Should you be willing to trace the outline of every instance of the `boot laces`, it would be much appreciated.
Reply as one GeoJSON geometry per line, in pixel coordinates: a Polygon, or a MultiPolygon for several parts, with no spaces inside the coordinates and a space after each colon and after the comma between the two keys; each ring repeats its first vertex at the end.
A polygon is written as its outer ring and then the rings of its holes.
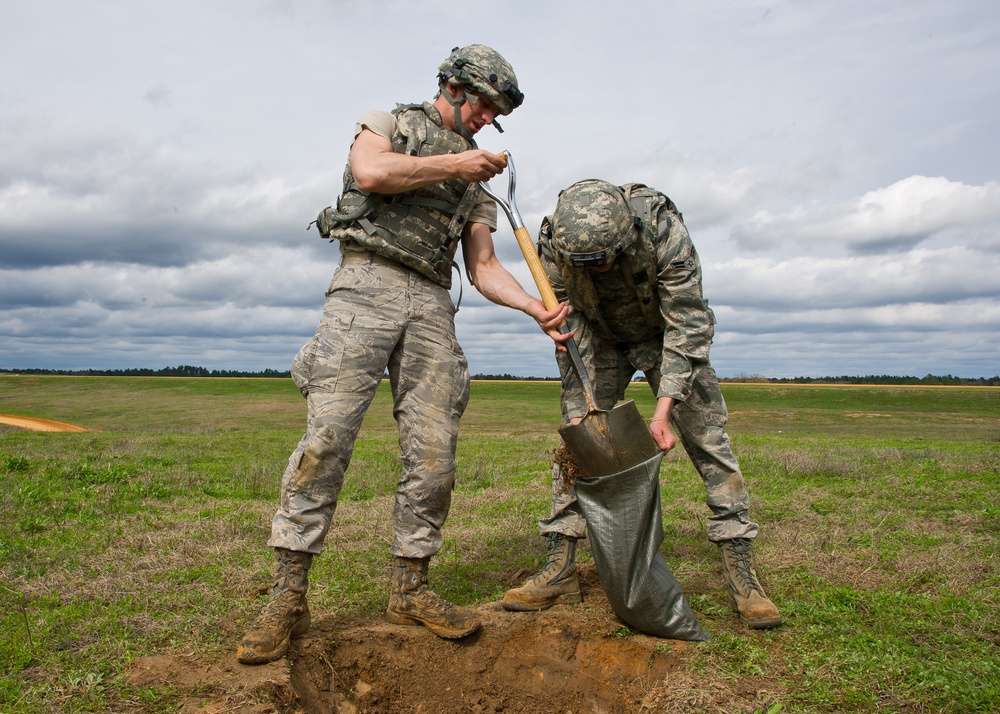
{"type": "Polygon", "coordinates": [[[255,621],[254,626],[261,627],[286,621],[290,612],[301,605],[304,587],[306,581],[305,566],[301,567],[301,572],[296,572],[296,567],[302,561],[294,555],[277,550],[277,557],[278,567],[268,602],[264,606],[255,621]]]}
{"type": "Polygon", "coordinates": [[[404,570],[401,593],[407,599],[419,600],[427,607],[443,612],[455,607],[452,603],[437,595],[429,586],[426,574],[420,567],[415,568],[409,565],[401,566],[404,570]]]}
{"type": "Polygon", "coordinates": [[[455,607],[453,603],[439,596],[426,585],[423,585],[413,594],[418,598],[423,601],[427,607],[444,612],[449,610],[455,607]]]}
{"type": "Polygon", "coordinates": [[[562,545],[565,536],[553,533],[548,536],[546,562],[540,571],[535,575],[533,579],[539,582],[544,582],[557,574],[561,568],[559,564],[562,545]]]}
{"type": "Polygon", "coordinates": [[[752,550],[752,544],[748,539],[739,538],[729,541],[730,545],[729,549],[737,574],[745,587],[764,595],[764,591],[754,574],[751,554],[752,550]]]}
{"type": "Polygon", "coordinates": [[[285,622],[288,618],[289,614],[296,606],[297,595],[291,591],[287,590],[279,593],[276,582],[272,596],[262,609],[252,627],[257,628],[267,627],[269,630],[271,625],[285,622]]]}

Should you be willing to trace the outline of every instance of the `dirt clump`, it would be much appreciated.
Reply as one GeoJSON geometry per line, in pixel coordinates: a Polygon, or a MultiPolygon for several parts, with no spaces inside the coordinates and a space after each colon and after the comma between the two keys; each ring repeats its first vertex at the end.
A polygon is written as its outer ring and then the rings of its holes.
{"type": "Polygon", "coordinates": [[[194,663],[181,657],[157,656],[137,660],[128,676],[134,686],[172,686],[185,693],[179,711],[189,714],[370,714],[411,712],[415,714],[482,714],[504,712],[612,713],[647,710],[665,681],[686,671],[685,658],[696,645],[632,633],[612,612],[592,564],[581,565],[581,584],[585,599],[582,605],[561,605],[540,613],[508,613],[495,602],[476,607],[485,624],[478,633],[457,642],[440,639],[422,627],[397,626],[381,621],[347,621],[315,617],[311,631],[293,643],[287,659],[261,666],[242,666],[231,653],[218,663],[194,663]]]}
{"type": "Polygon", "coordinates": [[[561,492],[566,493],[575,484],[579,471],[579,467],[569,449],[565,445],[561,445],[553,451],[553,461],[560,467],[562,474],[562,481],[561,492]]]}

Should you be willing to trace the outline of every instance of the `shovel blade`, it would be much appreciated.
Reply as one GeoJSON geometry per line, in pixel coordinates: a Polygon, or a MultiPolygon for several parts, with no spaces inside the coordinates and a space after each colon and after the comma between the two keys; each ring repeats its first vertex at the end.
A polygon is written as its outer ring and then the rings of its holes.
{"type": "Polygon", "coordinates": [[[587,477],[598,477],[619,473],[645,462],[660,452],[634,402],[629,399],[616,406],[610,411],[597,411],[589,413],[579,424],[560,426],[559,432],[580,471],[587,477]]]}

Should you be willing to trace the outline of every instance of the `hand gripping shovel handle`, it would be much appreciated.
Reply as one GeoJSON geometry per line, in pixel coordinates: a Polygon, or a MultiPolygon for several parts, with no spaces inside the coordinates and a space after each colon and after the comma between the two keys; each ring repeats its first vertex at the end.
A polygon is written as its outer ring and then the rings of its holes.
{"type": "MultiPolygon", "coordinates": [[[[542,301],[547,310],[555,310],[559,304],[528,232],[523,223],[514,199],[516,184],[516,173],[511,154],[506,150],[497,155],[506,163],[509,173],[508,196],[506,201],[493,192],[484,182],[479,182],[480,188],[501,207],[511,224],[517,241],[541,296],[542,301]]],[[[571,337],[566,343],[573,364],[580,378],[590,414],[599,411],[588,374],[585,368],[577,345],[571,337]]],[[[560,332],[564,334],[569,331],[565,321],[559,327],[560,332]]]]}

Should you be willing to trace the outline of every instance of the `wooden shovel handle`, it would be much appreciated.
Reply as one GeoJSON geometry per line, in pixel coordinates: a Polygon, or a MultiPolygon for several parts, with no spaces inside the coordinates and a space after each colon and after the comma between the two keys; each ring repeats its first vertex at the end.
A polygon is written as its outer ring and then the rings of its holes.
{"type": "Polygon", "coordinates": [[[548,279],[527,229],[522,226],[515,230],[515,237],[523,254],[546,309],[551,311],[557,308],[559,303],[548,279]]]}
{"type": "MultiPolygon", "coordinates": [[[[518,244],[526,261],[545,308],[550,311],[558,307],[559,303],[547,275],[544,270],[528,231],[523,225],[515,225],[515,219],[511,216],[511,221],[518,244]]],[[[571,337],[565,343],[572,362],[579,376],[588,406],[588,416],[600,412],[596,400],[591,383],[576,342],[571,337]]],[[[565,319],[559,326],[559,331],[565,334],[570,331],[565,319]]],[[[501,159],[506,167],[508,163],[506,153],[500,153],[496,156],[501,159]]]]}

